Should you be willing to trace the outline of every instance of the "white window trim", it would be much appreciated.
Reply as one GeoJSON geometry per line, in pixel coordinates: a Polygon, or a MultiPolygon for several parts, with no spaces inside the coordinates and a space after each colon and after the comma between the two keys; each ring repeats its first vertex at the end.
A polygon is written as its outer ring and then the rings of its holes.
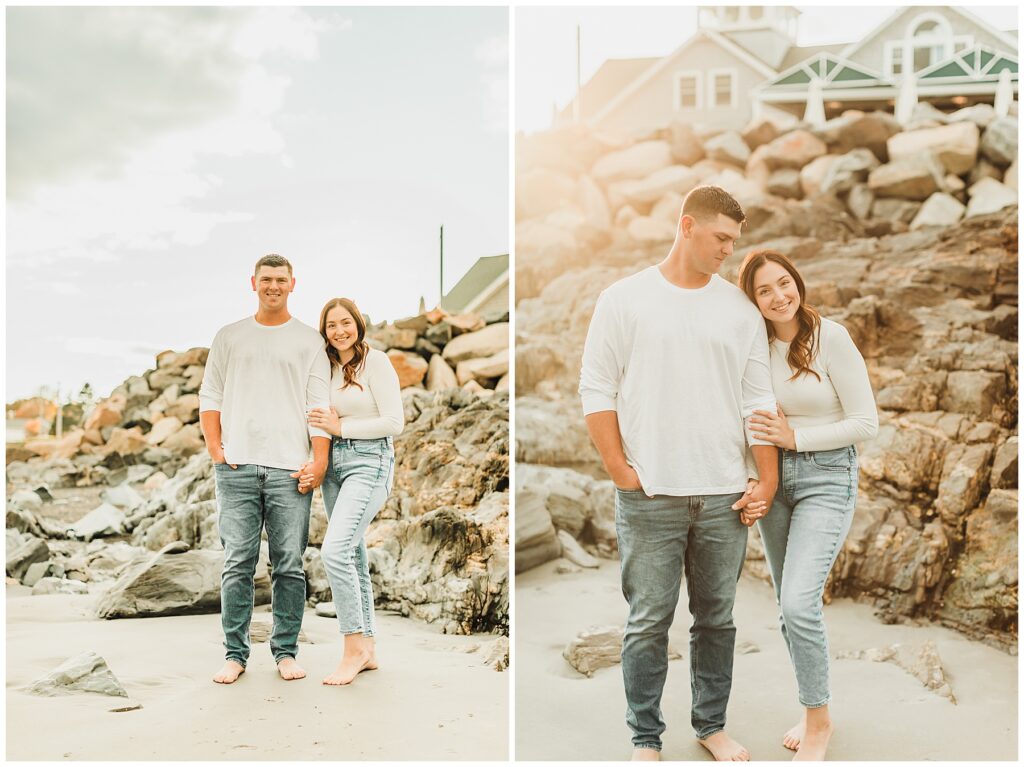
{"type": "MultiPolygon", "coordinates": [[[[883,65],[883,74],[888,77],[893,77],[894,56],[892,52],[896,49],[905,49],[904,40],[890,40],[884,42],[883,65]]],[[[906,57],[904,52],[902,63],[905,71],[906,61],[906,57]]]]}
{"type": "Polygon", "coordinates": [[[700,110],[704,108],[703,89],[703,80],[701,70],[677,70],[674,74],[673,81],[674,88],[673,101],[674,111],[695,110],[700,110]],[[681,93],[680,84],[680,79],[684,77],[691,78],[695,81],[695,105],[692,107],[685,107],[680,104],[680,97],[681,93]]]}
{"type": "Polygon", "coordinates": [[[736,68],[718,68],[708,70],[707,88],[708,98],[707,100],[708,104],[707,108],[719,108],[725,106],[732,109],[738,108],[738,73],[736,68]],[[728,75],[730,79],[730,101],[728,105],[720,105],[716,103],[717,92],[715,85],[715,78],[719,75],[728,75]]]}

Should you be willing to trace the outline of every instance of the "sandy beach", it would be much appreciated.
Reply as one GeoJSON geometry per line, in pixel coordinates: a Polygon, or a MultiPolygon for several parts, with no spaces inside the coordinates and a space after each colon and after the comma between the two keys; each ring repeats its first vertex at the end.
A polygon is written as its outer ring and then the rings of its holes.
{"type": "MultiPolygon", "coordinates": [[[[893,664],[859,660],[834,660],[832,666],[833,718],[837,729],[828,755],[831,761],[1017,760],[1017,658],[940,627],[884,625],[873,616],[871,606],[840,599],[825,607],[832,654],[897,644],[918,645],[934,640],[958,704],[931,692],[905,670],[893,664]]],[[[624,721],[625,704],[620,665],[602,668],[589,679],[572,669],[560,654],[567,643],[588,626],[623,625],[627,609],[619,588],[618,562],[603,560],[599,569],[559,575],[554,561],[516,576],[516,760],[621,760],[630,757],[630,733],[624,721]]],[[[728,730],[747,747],[756,761],[789,760],[793,754],[781,745],[782,734],[800,718],[795,681],[779,629],[770,586],[745,576],[740,581],[736,607],[737,643],[751,642],[759,651],[736,655],[728,730]]],[[[669,642],[684,658],[671,662],[662,708],[667,723],[663,754],[664,760],[712,760],[694,739],[689,720],[688,630],[690,623],[684,590],[669,642]]]]}
{"type": "MultiPolygon", "coordinates": [[[[290,683],[279,680],[267,644],[255,642],[247,671],[235,685],[221,686],[210,681],[222,658],[220,623],[217,614],[107,621],[91,617],[96,596],[32,595],[26,587],[7,585],[7,760],[503,760],[507,758],[508,673],[492,670],[483,660],[496,635],[453,636],[440,634],[418,621],[378,612],[378,670],[361,674],[351,687],[324,687],[319,680],[333,669],[342,648],[335,620],[307,611],[302,628],[309,642],[300,644],[299,659],[310,676],[290,683]],[[100,653],[141,710],[111,713],[124,699],[88,693],[48,698],[29,695],[19,689],[73,656],[88,649],[100,653]]],[[[253,620],[270,621],[269,607],[260,607],[253,620]]]]}

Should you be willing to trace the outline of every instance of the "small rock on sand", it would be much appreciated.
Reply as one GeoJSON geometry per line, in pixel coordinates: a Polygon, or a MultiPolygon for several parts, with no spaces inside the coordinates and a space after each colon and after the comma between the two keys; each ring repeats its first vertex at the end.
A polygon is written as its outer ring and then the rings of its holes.
{"type": "Polygon", "coordinates": [[[852,659],[894,663],[904,669],[920,681],[929,690],[942,697],[948,698],[955,705],[957,701],[951,687],[945,677],[941,659],[934,641],[930,640],[919,646],[908,646],[900,644],[894,644],[886,647],[855,651],[841,652],[836,655],[836,659],[852,659]]]}
{"type": "Polygon", "coordinates": [[[89,692],[127,698],[127,693],[101,656],[90,650],[69,659],[48,674],[35,681],[26,688],[28,693],[44,696],[54,696],[72,694],[78,692],[89,692]]]}
{"type": "MultiPolygon", "coordinates": [[[[623,628],[615,626],[591,628],[581,633],[567,645],[563,651],[563,656],[572,667],[589,678],[596,670],[614,665],[621,662],[623,628]]],[[[669,660],[681,659],[681,654],[670,645],[667,652],[669,660]]]]}

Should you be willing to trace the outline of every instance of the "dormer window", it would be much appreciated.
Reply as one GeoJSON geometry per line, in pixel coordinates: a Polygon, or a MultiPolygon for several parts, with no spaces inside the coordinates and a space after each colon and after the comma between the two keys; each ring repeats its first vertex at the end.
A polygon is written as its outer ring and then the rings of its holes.
{"type": "Polygon", "coordinates": [[[764,14],[764,10],[762,6],[748,6],[748,15],[751,20],[760,20],[764,14]]]}

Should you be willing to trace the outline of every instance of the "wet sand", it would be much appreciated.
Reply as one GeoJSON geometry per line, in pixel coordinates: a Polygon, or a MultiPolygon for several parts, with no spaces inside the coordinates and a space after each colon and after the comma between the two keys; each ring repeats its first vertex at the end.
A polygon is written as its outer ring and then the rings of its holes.
{"type": "MultiPolygon", "coordinates": [[[[832,661],[832,716],[837,729],[828,754],[829,761],[1017,760],[1017,658],[941,627],[884,625],[873,616],[871,606],[843,599],[824,608],[832,653],[881,647],[899,643],[915,647],[930,639],[936,644],[958,704],[934,694],[898,665],[861,660],[832,661]]],[[[620,665],[598,670],[590,679],[578,673],[561,657],[562,650],[578,633],[591,626],[624,624],[627,609],[619,587],[618,562],[602,560],[600,569],[560,575],[552,562],[516,576],[516,760],[620,760],[630,758],[632,736],[624,720],[625,704],[620,665]]],[[[778,625],[772,591],[767,584],[745,576],[740,581],[736,607],[737,643],[752,642],[760,651],[736,655],[727,729],[759,761],[789,761],[794,754],[781,745],[782,734],[801,716],[793,673],[778,625]]],[[[665,760],[711,761],[710,755],[696,742],[689,721],[688,614],[684,589],[669,642],[684,655],[682,660],[671,661],[662,706],[667,725],[662,755],[665,760]]]]}
{"type": "MultiPolygon", "coordinates": [[[[204,615],[106,621],[91,617],[95,596],[31,596],[26,587],[7,585],[7,668],[6,757],[10,760],[505,760],[508,755],[508,672],[499,673],[484,664],[484,656],[496,635],[446,636],[418,621],[378,612],[378,671],[364,672],[349,687],[325,687],[320,680],[334,669],[342,648],[335,620],[306,612],[303,629],[311,643],[300,643],[299,659],[309,676],[289,683],[279,679],[267,643],[254,643],[247,671],[235,685],[217,685],[210,680],[223,661],[219,615],[204,615]],[[141,710],[111,713],[125,699],[92,694],[48,698],[29,695],[19,689],[86,649],[100,653],[141,710]]],[[[268,607],[260,607],[255,618],[269,621],[268,607]]]]}

